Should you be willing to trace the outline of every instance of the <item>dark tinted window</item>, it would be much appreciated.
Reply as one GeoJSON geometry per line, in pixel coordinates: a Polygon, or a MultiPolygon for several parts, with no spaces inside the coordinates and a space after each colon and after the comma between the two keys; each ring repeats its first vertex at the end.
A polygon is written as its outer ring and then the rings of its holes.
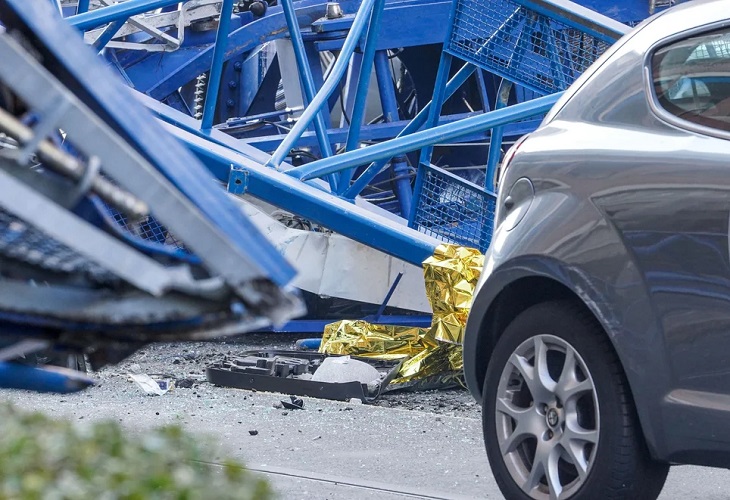
{"type": "Polygon", "coordinates": [[[705,126],[730,132],[730,29],[725,29],[688,38],[659,49],[652,57],[652,75],[654,87],[659,104],[665,109],[679,118],[705,126]]]}

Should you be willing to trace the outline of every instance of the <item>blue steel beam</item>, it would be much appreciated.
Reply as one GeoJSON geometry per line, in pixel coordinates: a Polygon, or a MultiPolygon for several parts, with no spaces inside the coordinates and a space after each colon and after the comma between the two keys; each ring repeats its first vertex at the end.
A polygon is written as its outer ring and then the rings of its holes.
{"type": "MultiPolygon", "coordinates": [[[[298,21],[294,8],[292,0],[281,0],[281,4],[289,30],[290,38],[292,45],[299,75],[299,79],[305,98],[307,105],[315,100],[316,90],[311,68],[309,62],[298,21]]],[[[328,157],[332,156],[332,148],[326,133],[326,125],[324,116],[325,110],[319,110],[314,116],[314,126],[320,150],[323,157],[328,157]]],[[[338,188],[338,177],[333,175],[328,178],[331,189],[335,192],[338,188]]],[[[315,62],[319,65],[319,59],[315,62]]]]}
{"type": "Polygon", "coordinates": [[[379,143],[356,151],[344,153],[330,158],[315,161],[302,166],[288,170],[287,174],[302,180],[312,179],[349,168],[360,166],[371,162],[388,158],[442,142],[450,141],[468,134],[486,130],[547,112],[564,93],[560,92],[532,100],[451,123],[416,132],[410,135],[379,143]]]}
{"type": "Polygon", "coordinates": [[[28,390],[39,392],[66,393],[73,393],[94,385],[95,381],[79,371],[58,367],[48,368],[36,367],[10,362],[0,362],[0,387],[4,388],[28,390]]]}
{"type": "MultiPolygon", "coordinates": [[[[351,120],[345,150],[350,151],[358,149],[360,141],[360,131],[364,121],[365,113],[365,107],[368,95],[371,72],[375,56],[378,37],[384,4],[384,0],[375,0],[368,26],[364,50],[360,62],[360,68],[357,82],[356,93],[351,116],[351,120]]],[[[339,193],[345,191],[349,186],[354,174],[353,168],[341,172],[341,184],[339,193]]]]}
{"type": "Polygon", "coordinates": [[[227,47],[231,18],[233,7],[233,0],[223,0],[221,12],[214,50],[213,59],[210,70],[208,87],[204,104],[203,114],[201,124],[201,129],[210,129],[212,126],[220,88],[226,45],[227,47]]]}
{"type": "Polygon", "coordinates": [[[77,6],[76,15],[81,14],[87,12],[89,9],[89,1],[91,0],[79,0],[77,6]]]}
{"type": "MultiPolygon", "coordinates": [[[[48,51],[44,58],[46,64],[57,64],[67,70],[58,76],[67,87],[84,89],[83,102],[95,111],[101,120],[114,127],[120,138],[142,155],[159,172],[159,176],[176,188],[177,195],[186,199],[185,204],[194,207],[189,216],[206,222],[227,245],[225,251],[230,255],[245,260],[255,254],[255,269],[267,274],[275,283],[282,284],[290,282],[295,272],[272,246],[240,212],[239,208],[230,201],[210,177],[210,173],[173,139],[160,128],[159,124],[140,109],[130,114],[130,98],[134,93],[119,81],[93,52],[84,45],[79,34],[74,29],[52,17],[38,14],[38,9],[43,5],[23,0],[4,0],[0,8],[11,7],[18,20],[30,29],[48,51]]],[[[206,261],[207,266],[232,280],[241,280],[233,286],[244,286],[244,269],[231,268],[228,263],[206,261]]],[[[138,183],[138,179],[123,179],[131,184],[138,183]]]]}
{"type": "MultiPolygon", "coordinates": [[[[412,229],[390,218],[356,205],[329,193],[324,192],[285,174],[264,166],[254,159],[262,154],[254,149],[249,156],[175,126],[164,123],[165,128],[176,138],[185,145],[212,171],[230,171],[228,182],[229,191],[235,194],[249,194],[266,202],[315,222],[352,239],[418,266],[432,254],[441,241],[412,229]]],[[[223,134],[213,129],[212,135],[223,134]]]]}
{"type": "MultiPolygon", "coordinates": [[[[395,86],[387,51],[377,51],[375,59],[376,76],[383,113],[383,118],[386,123],[396,121],[400,118],[398,105],[395,92],[395,86]]],[[[405,154],[394,158],[391,162],[391,169],[401,214],[409,214],[411,210],[412,192],[409,166],[405,154]]]]}
{"type": "MultiPolygon", "coordinates": [[[[353,198],[359,194],[380,172],[391,158],[384,158],[375,162],[366,169],[344,193],[344,197],[353,198]]],[[[448,99],[471,75],[475,71],[476,67],[466,62],[446,84],[445,93],[445,99],[448,99]]],[[[419,111],[415,118],[395,137],[404,137],[417,131],[425,124],[430,112],[431,106],[431,101],[419,111]]]]}
{"type": "Polygon", "coordinates": [[[362,243],[419,266],[425,258],[429,257],[441,242],[432,237],[409,228],[404,224],[369,210],[263,165],[270,156],[217,130],[202,131],[197,128],[197,121],[142,94],[137,94],[140,100],[157,114],[164,128],[191,150],[219,180],[228,183],[230,191],[237,194],[247,193],[271,204],[306,218],[362,243]]]}
{"type": "MultiPolygon", "coordinates": [[[[488,155],[485,182],[485,188],[490,191],[494,191],[494,178],[501,155],[501,148],[504,131],[504,126],[499,126],[492,129],[488,155]]],[[[513,86],[512,82],[503,79],[500,85],[497,95],[497,100],[495,104],[495,109],[501,109],[507,107],[509,96],[513,86]]]]}
{"type": "MultiPolygon", "coordinates": [[[[128,79],[132,81],[136,89],[160,100],[175,92],[179,88],[210,68],[213,48],[197,46],[191,47],[184,46],[176,51],[151,55],[124,67],[128,79]]],[[[379,49],[438,43],[443,43],[445,32],[445,22],[435,22],[447,16],[451,3],[440,0],[425,0],[417,5],[412,2],[387,2],[380,27],[393,26],[397,28],[397,38],[380,37],[379,49]],[[424,23],[428,24],[429,29],[423,29],[424,23]],[[433,20],[427,21],[433,13],[433,20]],[[392,43],[383,45],[389,39],[392,43]]],[[[227,60],[254,49],[257,45],[287,36],[286,23],[280,5],[268,9],[267,14],[231,32],[226,55],[227,60]]],[[[308,26],[321,17],[326,2],[322,0],[302,0],[295,3],[296,14],[301,26],[308,26]]],[[[345,14],[357,12],[357,0],[341,0],[340,5],[345,14]]],[[[341,38],[337,44],[343,44],[341,38]]]]}
{"type": "MultiPolygon", "coordinates": [[[[182,128],[199,136],[251,156],[252,152],[257,153],[251,158],[256,158],[264,164],[270,156],[264,152],[274,149],[286,135],[277,135],[239,139],[234,139],[231,135],[222,133],[216,128],[212,131],[199,131],[199,122],[186,114],[176,113],[168,113],[170,107],[141,93],[133,94],[149,109],[165,122],[182,128]],[[250,144],[254,149],[245,146],[250,144]]],[[[369,140],[382,140],[392,138],[410,122],[400,121],[389,124],[367,125],[362,128],[363,137],[369,140]]],[[[539,123],[531,121],[526,122],[523,121],[506,126],[505,135],[511,137],[519,137],[534,130],[539,123]]],[[[346,140],[347,129],[343,128],[328,129],[327,133],[333,142],[342,142],[346,140]]],[[[440,117],[439,124],[444,124],[470,117],[482,113],[462,113],[464,114],[449,115],[440,117]]],[[[316,146],[316,138],[312,132],[306,132],[299,143],[311,146],[316,146]]],[[[458,141],[470,141],[483,140],[485,136],[481,131],[461,138],[458,141]]],[[[227,173],[222,177],[218,177],[223,180],[227,179],[227,173]]]]}
{"type": "MultiPolygon", "coordinates": [[[[380,22],[380,32],[389,35],[378,37],[376,45],[376,50],[394,49],[421,46],[430,44],[443,43],[446,36],[448,23],[445,22],[449,15],[452,5],[450,0],[420,0],[416,1],[387,1],[380,22]]],[[[321,19],[312,24],[313,31],[326,33],[336,30],[348,30],[352,22],[351,18],[341,18],[337,24],[330,20],[321,19]]],[[[339,50],[343,42],[342,38],[327,40],[320,40],[315,42],[319,50],[339,50]]]]}
{"type": "Polygon", "coordinates": [[[68,23],[81,31],[85,31],[96,28],[111,22],[121,20],[125,20],[132,16],[169,6],[178,4],[180,0],[130,0],[125,2],[83,13],[67,18],[68,23]]]}
{"type": "Polygon", "coordinates": [[[353,22],[352,28],[348,34],[344,45],[327,79],[315,97],[309,104],[289,133],[276,150],[267,164],[267,166],[277,169],[309,125],[316,114],[320,113],[322,107],[327,105],[327,100],[337,87],[349,63],[349,59],[353,53],[368,20],[375,0],[363,0],[353,22]]]}
{"type": "MultiPolygon", "coordinates": [[[[379,141],[391,139],[397,136],[409,122],[402,120],[390,124],[386,123],[370,125],[364,125],[361,130],[362,139],[369,141],[379,141]]],[[[285,134],[274,134],[248,138],[244,137],[239,139],[240,141],[253,146],[263,151],[273,151],[285,136],[285,134]]],[[[526,122],[519,122],[505,126],[505,137],[515,138],[534,131],[542,120],[537,118],[526,122]]],[[[333,143],[342,143],[346,140],[347,128],[333,128],[328,129],[327,133],[333,143]]],[[[480,114],[481,112],[465,113],[453,115],[440,116],[439,124],[449,123],[480,114]]],[[[299,146],[317,146],[317,139],[313,132],[307,131],[298,142],[299,146]]],[[[471,134],[460,139],[456,142],[465,142],[482,141],[489,137],[484,132],[471,134]]],[[[346,197],[351,198],[360,192],[356,191],[351,197],[349,188],[346,197]]],[[[354,181],[356,182],[361,178],[362,174],[354,181]]],[[[388,164],[388,158],[382,164],[388,164]]],[[[237,137],[235,133],[231,135],[237,137]]]]}
{"type": "MultiPolygon", "coordinates": [[[[444,50],[441,54],[439,65],[434,86],[434,92],[430,104],[430,108],[426,123],[426,128],[432,128],[436,126],[445,100],[445,89],[448,82],[453,56],[444,50]]],[[[419,164],[429,164],[431,159],[433,148],[433,143],[429,143],[420,151],[419,164]]]]}

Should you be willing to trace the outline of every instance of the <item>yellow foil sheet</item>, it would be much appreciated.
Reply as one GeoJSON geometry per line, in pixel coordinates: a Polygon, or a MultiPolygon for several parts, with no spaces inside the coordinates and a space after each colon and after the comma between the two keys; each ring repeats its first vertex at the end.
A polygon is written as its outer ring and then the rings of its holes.
{"type": "Polygon", "coordinates": [[[442,243],[423,264],[426,292],[433,311],[433,320],[429,329],[372,324],[359,320],[343,320],[326,326],[319,352],[332,354],[353,355],[383,359],[396,359],[405,358],[397,378],[391,383],[397,385],[451,372],[460,372],[463,366],[461,343],[472,298],[484,261],[484,256],[477,250],[442,243]]]}

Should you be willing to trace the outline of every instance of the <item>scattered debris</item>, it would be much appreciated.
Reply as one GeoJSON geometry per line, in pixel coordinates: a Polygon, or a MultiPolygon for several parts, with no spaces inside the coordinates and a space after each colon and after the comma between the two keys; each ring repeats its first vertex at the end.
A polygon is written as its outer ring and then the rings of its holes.
{"type": "Polygon", "coordinates": [[[239,357],[225,357],[223,361],[208,366],[206,373],[208,381],[214,385],[244,389],[283,393],[344,401],[348,401],[353,398],[369,403],[375,401],[397,373],[401,364],[401,360],[381,360],[296,351],[267,350],[243,352],[239,357]]]}
{"type": "Polygon", "coordinates": [[[175,386],[179,388],[192,388],[195,382],[193,379],[187,378],[182,378],[184,379],[179,379],[175,382],[175,386]]]}
{"type": "Polygon", "coordinates": [[[362,384],[370,384],[380,382],[381,374],[378,370],[368,363],[354,359],[349,356],[343,356],[339,357],[329,357],[324,359],[319,367],[312,376],[312,381],[317,381],[335,383],[343,383],[356,381],[362,384]]]}
{"type": "Polygon", "coordinates": [[[146,394],[155,395],[163,395],[165,394],[174,388],[174,381],[170,379],[153,379],[150,375],[144,374],[130,374],[127,376],[138,385],[146,394]]]}
{"type": "Polygon", "coordinates": [[[282,406],[287,409],[294,410],[298,409],[303,410],[304,408],[304,402],[302,399],[292,395],[291,397],[291,403],[283,400],[281,402],[282,406]]]}

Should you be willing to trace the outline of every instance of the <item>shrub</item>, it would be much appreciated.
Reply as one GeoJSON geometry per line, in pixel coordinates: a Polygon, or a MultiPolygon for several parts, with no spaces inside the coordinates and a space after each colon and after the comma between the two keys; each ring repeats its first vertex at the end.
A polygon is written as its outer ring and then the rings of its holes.
{"type": "Polygon", "coordinates": [[[39,413],[26,413],[6,404],[0,404],[0,498],[79,499],[140,499],[269,499],[272,495],[266,482],[252,475],[235,462],[227,460],[220,466],[210,465],[216,461],[214,448],[207,442],[193,439],[178,426],[168,426],[130,436],[115,422],[103,422],[80,426],[67,421],[51,419],[39,413]]]}

